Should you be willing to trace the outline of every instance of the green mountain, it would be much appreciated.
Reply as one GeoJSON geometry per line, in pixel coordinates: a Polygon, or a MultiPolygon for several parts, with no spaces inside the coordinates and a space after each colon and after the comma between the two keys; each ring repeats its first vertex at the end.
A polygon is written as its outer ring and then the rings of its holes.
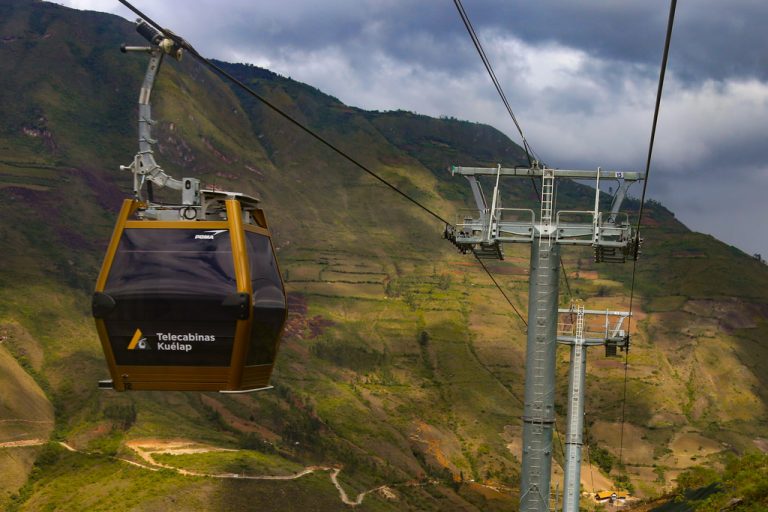
{"type": "MultiPolygon", "coordinates": [[[[290,313],[271,391],[249,395],[99,391],[94,384],[108,375],[90,315],[90,295],[120,201],[130,195],[130,176],[117,168],[130,162],[136,150],[136,100],[147,60],[118,52],[120,43],[142,44],[132,25],[121,18],[32,1],[6,0],[0,6],[0,250],[0,507],[12,510],[228,510],[259,506],[271,510],[338,510],[358,501],[360,510],[509,510],[517,503],[525,334],[521,323],[479,266],[441,239],[442,225],[193,61],[165,62],[153,99],[159,162],[174,176],[198,176],[204,183],[259,196],[269,217],[290,299],[290,313]]],[[[644,248],[637,275],[633,345],[625,373],[624,361],[590,352],[587,409],[590,466],[583,468],[585,490],[602,490],[628,481],[637,496],[655,496],[672,489],[675,476],[697,463],[719,468],[724,453],[766,449],[768,267],[709,236],[689,231],[665,207],[652,203],[643,223],[644,248]]],[[[310,86],[252,66],[220,63],[284,110],[449,220],[471,204],[467,182],[446,172],[447,165],[523,164],[524,152],[493,127],[451,119],[435,119],[407,112],[368,112],[348,106],[310,86]]],[[[593,308],[628,308],[631,265],[594,265],[589,250],[563,250],[571,294],[593,308]]],[[[508,247],[506,260],[489,266],[520,311],[527,308],[528,248],[508,247]]],[[[587,209],[595,190],[581,184],[562,183],[559,207],[587,209]]],[[[505,204],[536,205],[530,182],[523,181],[504,191],[505,204]]],[[[558,432],[563,433],[568,352],[559,353],[558,432]]],[[[572,300],[563,285],[562,304],[572,300]]]]}

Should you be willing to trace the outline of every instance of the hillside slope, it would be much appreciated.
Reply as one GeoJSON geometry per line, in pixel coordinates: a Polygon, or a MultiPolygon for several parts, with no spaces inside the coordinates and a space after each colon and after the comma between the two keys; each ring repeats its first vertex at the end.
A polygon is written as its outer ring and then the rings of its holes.
{"type": "MultiPolygon", "coordinates": [[[[4,200],[0,204],[0,332],[18,337],[1,362],[18,387],[12,397],[35,404],[34,420],[56,423],[22,431],[0,430],[0,444],[23,436],[65,442],[36,448],[0,447],[0,455],[18,458],[18,479],[1,490],[0,507],[22,510],[53,508],[72,510],[230,510],[241,504],[262,503],[279,510],[332,510],[344,505],[326,470],[289,480],[246,480],[243,476],[287,476],[310,466],[339,467],[338,482],[349,497],[361,497],[362,510],[502,510],[516,504],[525,333],[518,319],[478,266],[439,238],[444,227],[190,60],[165,64],[153,99],[159,162],[175,176],[198,176],[206,183],[259,196],[269,216],[289,294],[290,315],[274,378],[275,390],[257,395],[229,396],[212,393],[111,393],[94,389],[106,372],[90,316],[90,294],[117,208],[130,189],[130,176],[117,170],[135,154],[135,103],[146,62],[143,57],[118,53],[120,42],[138,43],[130,23],[109,15],[75,11],[51,4],[16,0],[0,4],[0,187],[4,200]],[[158,454],[155,460],[185,470],[229,477],[213,478],[152,469],[132,446],[173,441],[238,450],[158,454]]],[[[705,460],[714,465],[723,450],[745,451],[766,436],[768,268],[708,236],[690,232],[659,204],[652,204],[643,229],[646,242],[639,267],[632,351],[628,360],[626,408],[622,408],[624,362],[590,352],[587,411],[592,460],[617,479],[626,473],[639,495],[658,495],[682,469],[705,460]]],[[[405,112],[367,112],[347,106],[316,89],[253,66],[223,64],[285,110],[448,219],[468,205],[469,187],[446,171],[446,165],[509,165],[525,162],[521,149],[492,127],[450,119],[434,119],[405,112]]],[[[593,308],[628,308],[630,265],[594,265],[589,251],[566,249],[563,254],[572,293],[593,308]]],[[[509,247],[507,260],[490,266],[521,311],[527,306],[528,248],[509,247]]],[[[594,191],[577,184],[563,184],[560,205],[588,205],[594,191]]],[[[534,205],[530,184],[524,181],[504,191],[506,202],[534,205]]],[[[559,432],[563,431],[567,353],[559,354],[559,432]]],[[[3,396],[0,421],[15,419],[14,402],[3,396]]]]}

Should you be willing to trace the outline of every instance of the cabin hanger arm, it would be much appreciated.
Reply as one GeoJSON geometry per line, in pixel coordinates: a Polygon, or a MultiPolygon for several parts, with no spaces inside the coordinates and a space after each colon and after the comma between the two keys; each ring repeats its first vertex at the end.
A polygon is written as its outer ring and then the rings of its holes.
{"type": "Polygon", "coordinates": [[[182,50],[170,39],[166,38],[155,29],[142,20],[138,20],[136,30],[152,44],[148,47],[141,47],[121,46],[121,52],[145,52],[150,54],[150,58],[140,92],[138,104],[139,108],[138,134],[139,150],[129,166],[120,166],[121,170],[131,171],[133,175],[133,189],[135,197],[143,202],[142,188],[148,181],[162,187],[166,187],[176,190],[183,190],[185,181],[176,179],[166,173],[156,161],[154,157],[153,147],[157,141],[151,137],[151,126],[155,123],[151,115],[151,93],[164,56],[168,54],[180,61],[182,50]]]}

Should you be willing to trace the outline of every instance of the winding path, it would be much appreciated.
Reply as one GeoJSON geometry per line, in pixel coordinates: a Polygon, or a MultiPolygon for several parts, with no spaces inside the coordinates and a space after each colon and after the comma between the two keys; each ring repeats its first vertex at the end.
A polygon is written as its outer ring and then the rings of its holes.
{"type": "Polygon", "coordinates": [[[299,472],[288,475],[245,475],[234,473],[207,473],[187,470],[156,461],[153,455],[159,453],[175,455],[221,451],[235,452],[240,450],[228,449],[196,445],[171,441],[166,442],[154,440],[152,441],[130,441],[125,444],[148,464],[146,465],[124,459],[119,460],[150,470],[168,469],[183,475],[225,479],[252,480],[295,480],[319,471],[327,471],[333,484],[339,493],[340,499],[345,505],[356,506],[362,504],[365,496],[373,492],[379,491],[388,499],[396,499],[396,496],[385,484],[358,494],[355,499],[351,499],[337,479],[342,468],[329,466],[309,466],[299,472]]]}
{"type": "Polygon", "coordinates": [[[43,439],[30,439],[26,440],[10,441],[0,443],[0,448],[13,448],[22,447],[39,446],[47,443],[47,441],[43,439]]]}
{"type": "MultiPolygon", "coordinates": [[[[361,492],[352,500],[339,481],[338,477],[342,468],[330,466],[309,466],[299,472],[288,475],[246,475],[234,473],[208,473],[188,470],[159,462],[154,459],[153,454],[161,453],[174,455],[223,451],[236,452],[241,450],[220,448],[176,441],[144,440],[127,441],[126,446],[134,452],[144,463],[118,457],[114,459],[145,470],[156,471],[163,469],[172,470],[180,475],[224,479],[281,481],[295,480],[320,471],[328,471],[330,480],[338,492],[341,502],[350,506],[360,506],[368,494],[378,492],[387,500],[398,500],[397,496],[389,485],[383,485],[361,492]]],[[[48,441],[44,439],[34,439],[0,442],[0,448],[19,448],[45,445],[48,441]]],[[[89,455],[93,453],[74,448],[65,442],[57,442],[68,451],[89,455]]],[[[402,486],[419,486],[424,484],[419,482],[410,482],[402,484],[395,484],[402,486]]]]}

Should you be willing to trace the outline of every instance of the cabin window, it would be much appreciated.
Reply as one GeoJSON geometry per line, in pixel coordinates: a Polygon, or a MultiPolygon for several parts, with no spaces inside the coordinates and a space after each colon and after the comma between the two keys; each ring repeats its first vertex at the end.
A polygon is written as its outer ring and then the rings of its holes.
{"type": "Polygon", "coordinates": [[[220,299],[236,291],[236,284],[230,238],[228,230],[166,229],[126,229],[123,233],[110,272],[105,291],[114,297],[131,298],[148,295],[181,298],[203,297],[220,299]]]}
{"type": "Polygon", "coordinates": [[[222,301],[236,292],[236,282],[229,230],[137,228],[124,230],[110,270],[104,292],[115,300],[116,308],[104,319],[117,363],[131,365],[208,366],[229,366],[237,320],[230,309],[222,306],[222,301]]]}
{"type": "Polygon", "coordinates": [[[269,238],[261,234],[246,232],[246,242],[249,258],[253,292],[253,319],[251,336],[248,353],[246,360],[246,365],[272,364],[275,360],[279,337],[286,315],[286,303],[282,283],[275,258],[269,238]]]}

